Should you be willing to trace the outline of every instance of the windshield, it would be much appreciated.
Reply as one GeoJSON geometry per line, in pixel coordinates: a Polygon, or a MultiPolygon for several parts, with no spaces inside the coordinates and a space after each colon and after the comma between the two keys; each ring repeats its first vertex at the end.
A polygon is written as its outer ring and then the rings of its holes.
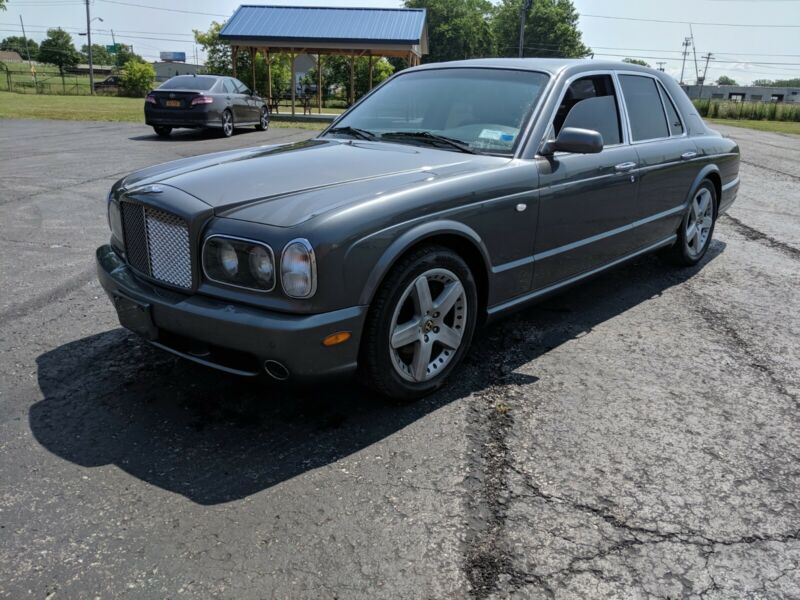
{"type": "Polygon", "coordinates": [[[199,76],[177,76],[170,79],[161,85],[159,89],[172,89],[176,90],[180,89],[187,90],[196,90],[203,91],[210,90],[217,81],[216,78],[199,76]]]}
{"type": "Polygon", "coordinates": [[[471,151],[495,154],[513,154],[520,131],[537,102],[548,79],[546,74],[530,71],[478,68],[451,68],[416,71],[398,76],[380,88],[339,121],[327,134],[367,138],[371,135],[395,142],[437,144],[444,149],[456,149],[437,142],[437,137],[444,137],[462,144],[471,151]]]}

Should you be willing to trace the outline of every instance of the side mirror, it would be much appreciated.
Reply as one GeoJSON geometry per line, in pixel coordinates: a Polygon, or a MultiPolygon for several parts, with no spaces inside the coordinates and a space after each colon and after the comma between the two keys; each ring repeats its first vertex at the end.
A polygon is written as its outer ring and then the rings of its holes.
{"type": "Polygon", "coordinates": [[[551,155],[557,151],[572,153],[588,154],[601,152],[603,148],[604,144],[602,136],[599,132],[592,130],[568,127],[564,127],[560,132],[556,139],[548,141],[544,144],[541,153],[544,155],[551,155]]]}

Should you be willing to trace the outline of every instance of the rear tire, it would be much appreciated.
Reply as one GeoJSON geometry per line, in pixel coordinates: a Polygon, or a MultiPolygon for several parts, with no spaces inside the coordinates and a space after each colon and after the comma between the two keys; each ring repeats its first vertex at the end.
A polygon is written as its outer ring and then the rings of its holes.
{"type": "Polygon", "coordinates": [[[269,126],[269,113],[266,107],[262,107],[259,118],[259,122],[256,126],[256,129],[260,131],[264,131],[268,130],[269,126]]]}
{"type": "Polygon", "coordinates": [[[153,128],[157,136],[164,138],[169,137],[173,128],[169,126],[154,126],[153,128]]]}
{"type": "Polygon", "coordinates": [[[234,119],[231,111],[226,109],[223,112],[221,116],[221,132],[222,136],[227,138],[232,136],[234,132],[234,119]]]}
{"type": "Polygon", "coordinates": [[[453,251],[440,246],[426,246],[401,259],[392,269],[373,299],[365,325],[359,367],[362,381],[380,393],[391,398],[407,401],[419,398],[440,388],[464,358],[472,339],[477,320],[478,303],[475,279],[465,261],[453,251]]]}
{"type": "Polygon", "coordinates": [[[687,267],[695,265],[702,260],[706,253],[712,239],[716,221],[718,200],[715,186],[708,180],[704,180],[694,191],[690,202],[677,233],[677,240],[675,244],[662,252],[662,257],[668,262],[674,265],[687,267]]]}

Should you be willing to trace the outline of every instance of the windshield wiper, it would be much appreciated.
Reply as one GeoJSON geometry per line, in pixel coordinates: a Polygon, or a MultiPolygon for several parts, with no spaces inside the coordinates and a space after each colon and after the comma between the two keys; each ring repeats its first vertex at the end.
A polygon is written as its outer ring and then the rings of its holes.
{"type": "Polygon", "coordinates": [[[432,133],[429,131],[395,131],[381,134],[381,138],[386,138],[407,139],[434,144],[445,145],[462,152],[473,154],[479,154],[479,152],[473,149],[463,141],[432,133]]]}
{"type": "Polygon", "coordinates": [[[357,138],[357,139],[370,140],[374,140],[377,136],[369,131],[363,129],[346,126],[341,126],[330,129],[326,134],[342,134],[357,138]]]}

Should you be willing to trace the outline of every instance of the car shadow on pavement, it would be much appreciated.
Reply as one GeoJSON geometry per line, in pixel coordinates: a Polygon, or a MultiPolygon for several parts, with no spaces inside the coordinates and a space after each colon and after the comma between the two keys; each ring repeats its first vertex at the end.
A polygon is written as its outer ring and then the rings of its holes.
{"type": "MultiPolygon", "coordinates": [[[[128,138],[130,141],[171,142],[187,142],[211,139],[221,139],[222,135],[220,129],[178,129],[173,131],[168,137],[161,137],[153,132],[147,134],[132,136],[128,138]]],[[[233,138],[243,134],[256,133],[264,133],[252,127],[234,129],[233,138]]]]}
{"type": "Polygon", "coordinates": [[[686,269],[665,268],[657,257],[647,256],[479,331],[460,374],[444,390],[413,404],[390,402],[350,382],[296,388],[280,386],[264,380],[232,377],[190,363],[153,348],[120,328],[65,344],[38,356],[38,382],[44,398],[29,409],[29,422],[35,438],[53,454],[87,468],[113,464],[141,480],[207,506],[243,498],[308,471],[328,465],[388,437],[447,404],[493,386],[510,383],[534,385],[538,377],[514,372],[524,364],[527,372],[536,372],[535,358],[693,276],[725,249],[724,244],[715,240],[702,264],[686,269]]]}

